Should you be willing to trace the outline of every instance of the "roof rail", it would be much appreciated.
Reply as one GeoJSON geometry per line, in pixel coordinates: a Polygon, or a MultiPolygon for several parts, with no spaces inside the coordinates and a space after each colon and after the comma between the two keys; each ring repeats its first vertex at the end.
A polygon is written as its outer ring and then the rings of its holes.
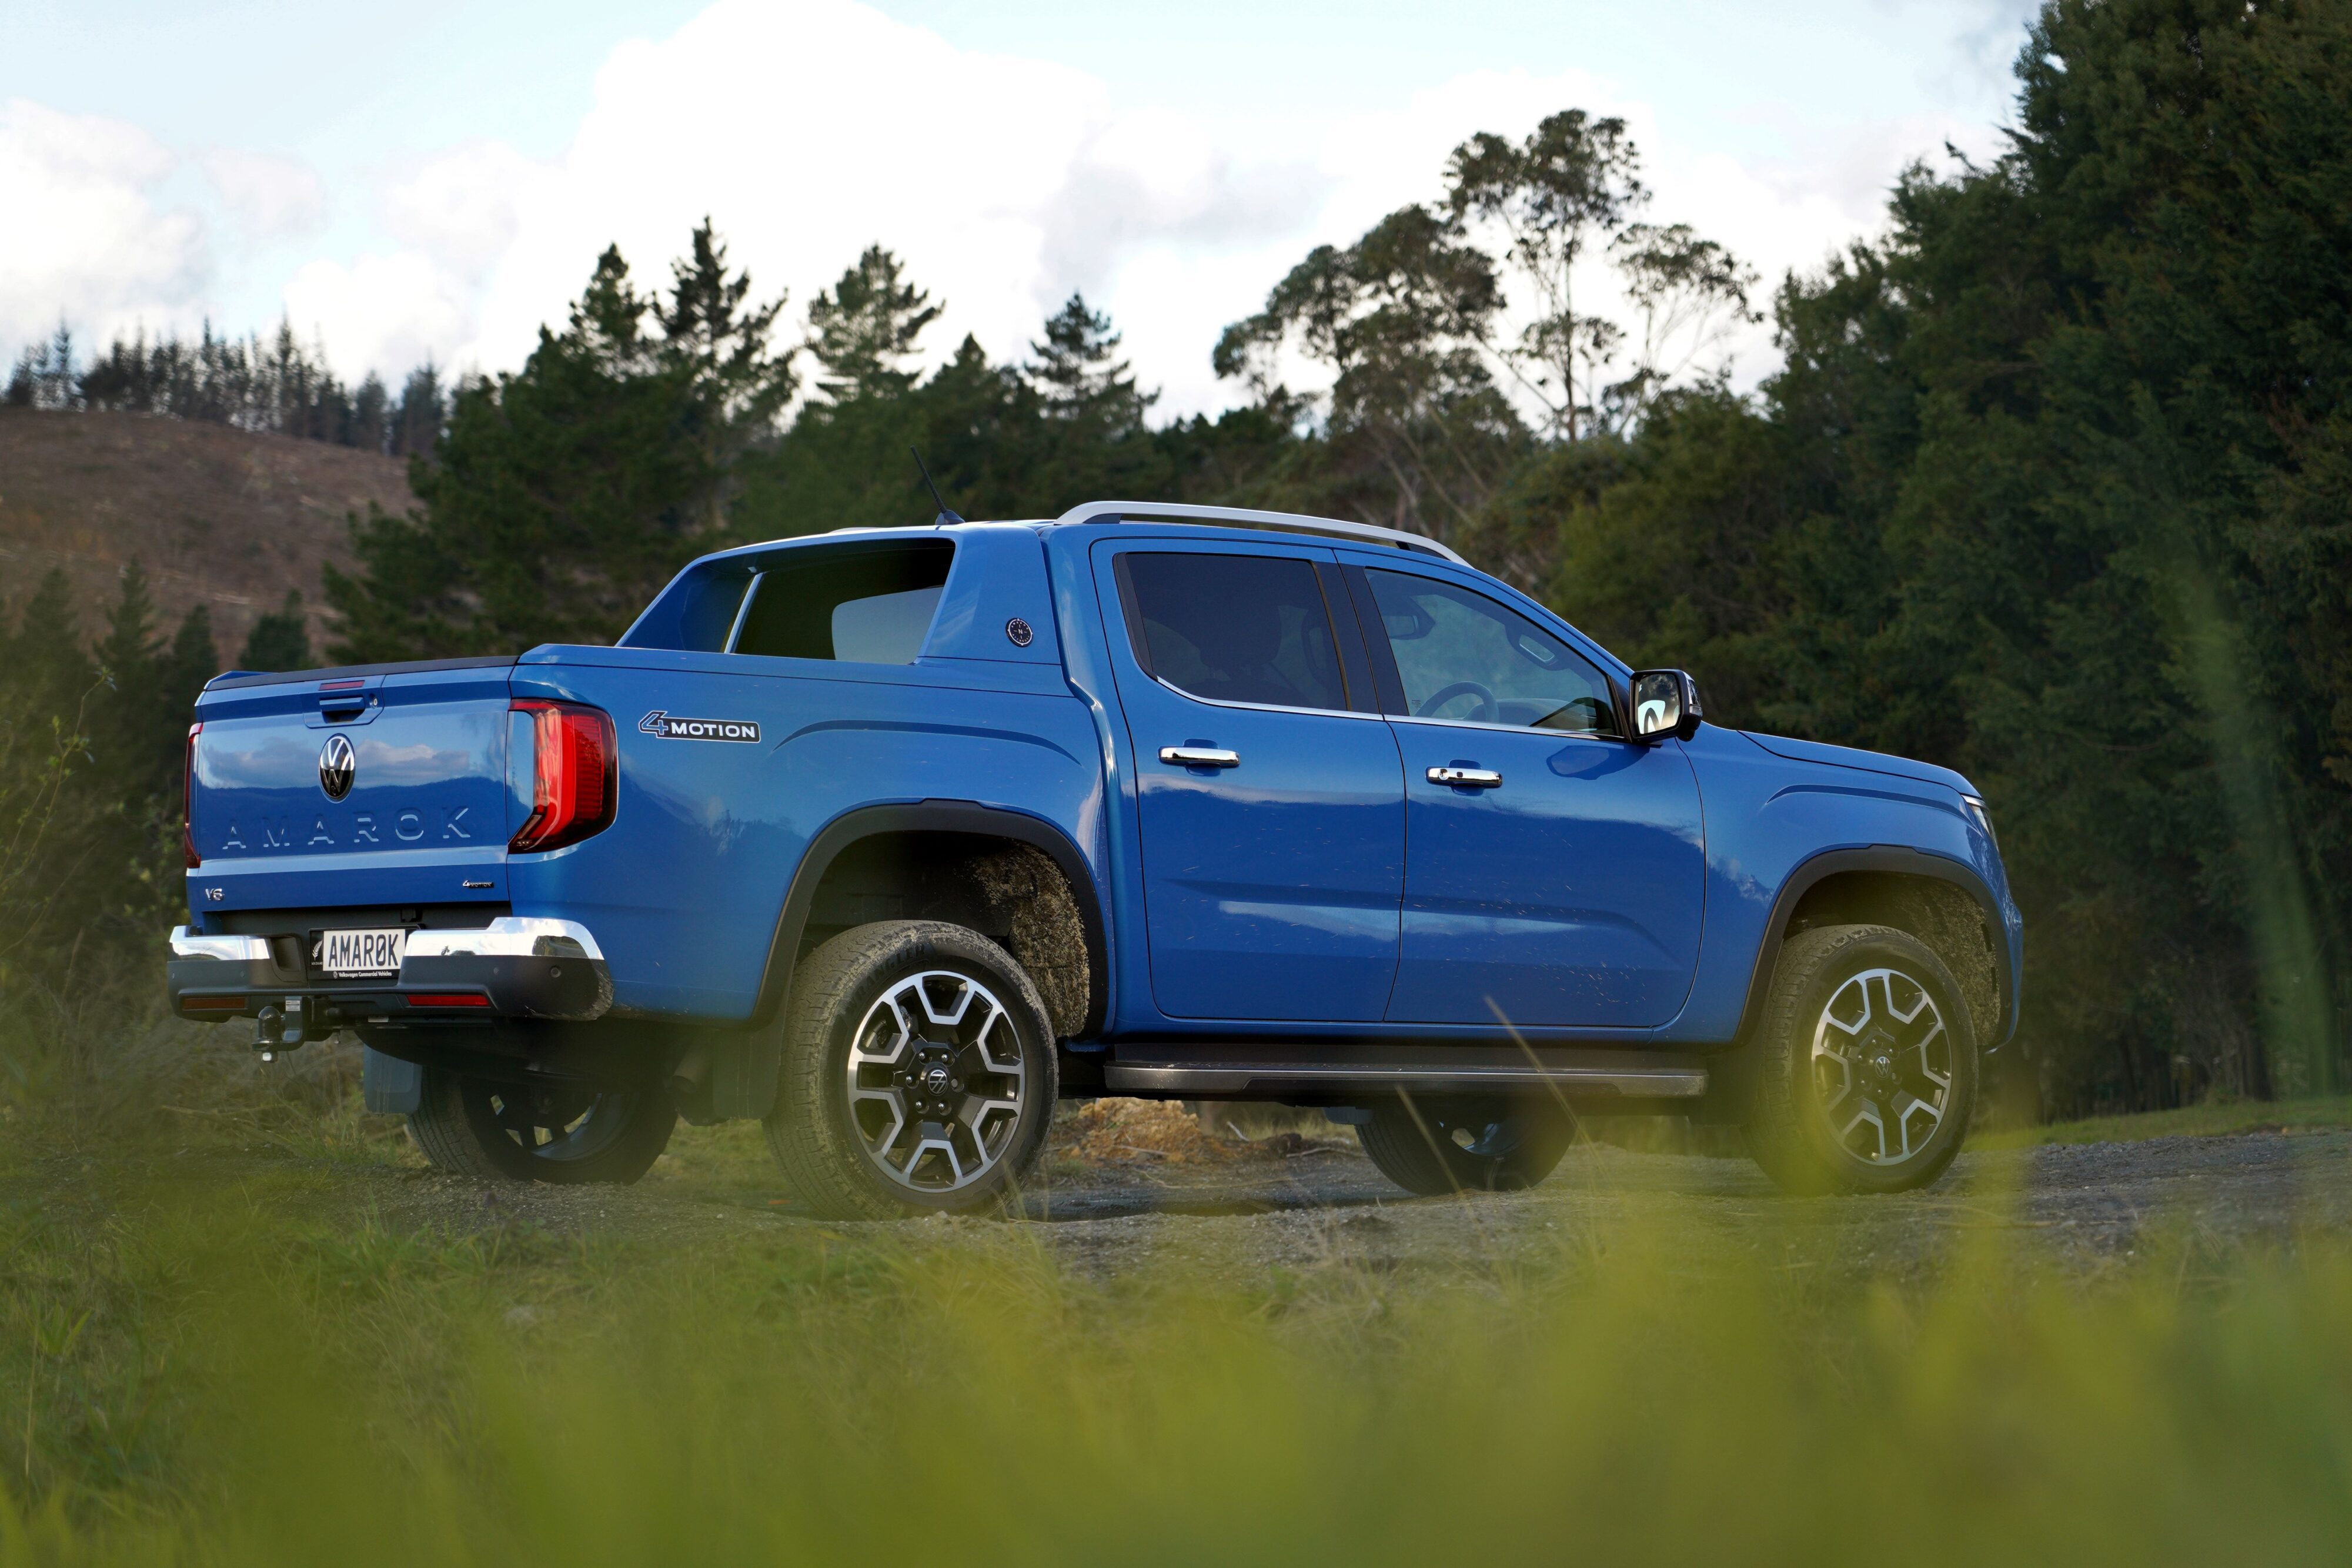
{"type": "Polygon", "coordinates": [[[1363,523],[1291,513],[1202,505],[1115,500],[1085,502],[1055,518],[1056,526],[1113,521],[1177,521],[1319,535],[1430,553],[1467,568],[1470,564],[1454,550],[1425,536],[1363,523]]]}

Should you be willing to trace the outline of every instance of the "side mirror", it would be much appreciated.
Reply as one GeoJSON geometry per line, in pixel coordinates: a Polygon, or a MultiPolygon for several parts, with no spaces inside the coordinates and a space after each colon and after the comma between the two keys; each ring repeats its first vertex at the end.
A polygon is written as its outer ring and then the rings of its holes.
{"type": "Polygon", "coordinates": [[[1686,740],[1696,731],[1703,713],[1696,684],[1685,671],[1670,669],[1637,672],[1632,681],[1634,727],[1637,737],[1652,743],[1670,737],[1686,740]]]}

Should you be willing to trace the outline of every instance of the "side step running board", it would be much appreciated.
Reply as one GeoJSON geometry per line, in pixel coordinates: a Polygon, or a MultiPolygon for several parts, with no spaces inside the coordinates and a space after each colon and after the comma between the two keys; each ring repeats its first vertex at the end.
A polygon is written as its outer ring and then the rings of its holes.
{"type": "Polygon", "coordinates": [[[1331,1094],[1409,1091],[1554,1090],[1574,1098],[1692,1099],[1705,1094],[1708,1074],[1702,1057],[1675,1052],[1554,1047],[1426,1046],[1362,1046],[1310,1054],[1314,1048],[1242,1046],[1206,1042],[1178,1047],[1167,1044],[1117,1048],[1104,1070],[1106,1086],[1115,1092],[1181,1098],[1278,1096],[1282,1092],[1331,1094]]]}

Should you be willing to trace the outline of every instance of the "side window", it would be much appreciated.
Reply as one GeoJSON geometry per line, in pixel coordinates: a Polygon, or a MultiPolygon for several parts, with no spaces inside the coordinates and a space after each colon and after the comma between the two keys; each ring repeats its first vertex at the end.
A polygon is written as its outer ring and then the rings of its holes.
{"type": "Polygon", "coordinates": [[[920,653],[953,559],[953,544],[937,538],[902,541],[866,542],[843,547],[802,547],[772,556],[752,586],[731,651],[743,653],[877,664],[912,664],[920,653]]]}
{"type": "Polygon", "coordinates": [[[1294,707],[1346,710],[1348,704],[1329,614],[1314,566],[1301,559],[1223,554],[1129,552],[1118,557],[1121,584],[1139,662],[1156,677],[1191,695],[1213,700],[1294,707]]]}
{"type": "Polygon", "coordinates": [[[1406,711],[1412,716],[1549,729],[1581,735],[1617,737],[1620,733],[1608,682],[1601,671],[1552,634],[1524,616],[1486,596],[1433,579],[1373,569],[1367,572],[1403,691],[1406,711]]]}

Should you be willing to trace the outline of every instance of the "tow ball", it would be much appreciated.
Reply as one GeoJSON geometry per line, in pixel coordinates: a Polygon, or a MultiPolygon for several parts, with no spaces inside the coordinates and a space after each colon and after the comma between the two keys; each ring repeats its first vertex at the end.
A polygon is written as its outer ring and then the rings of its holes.
{"type": "Polygon", "coordinates": [[[298,996],[287,997],[283,1009],[266,1005],[257,1015],[254,1047],[264,1063],[272,1061],[279,1051],[299,1049],[306,1040],[303,998],[298,996]]]}

